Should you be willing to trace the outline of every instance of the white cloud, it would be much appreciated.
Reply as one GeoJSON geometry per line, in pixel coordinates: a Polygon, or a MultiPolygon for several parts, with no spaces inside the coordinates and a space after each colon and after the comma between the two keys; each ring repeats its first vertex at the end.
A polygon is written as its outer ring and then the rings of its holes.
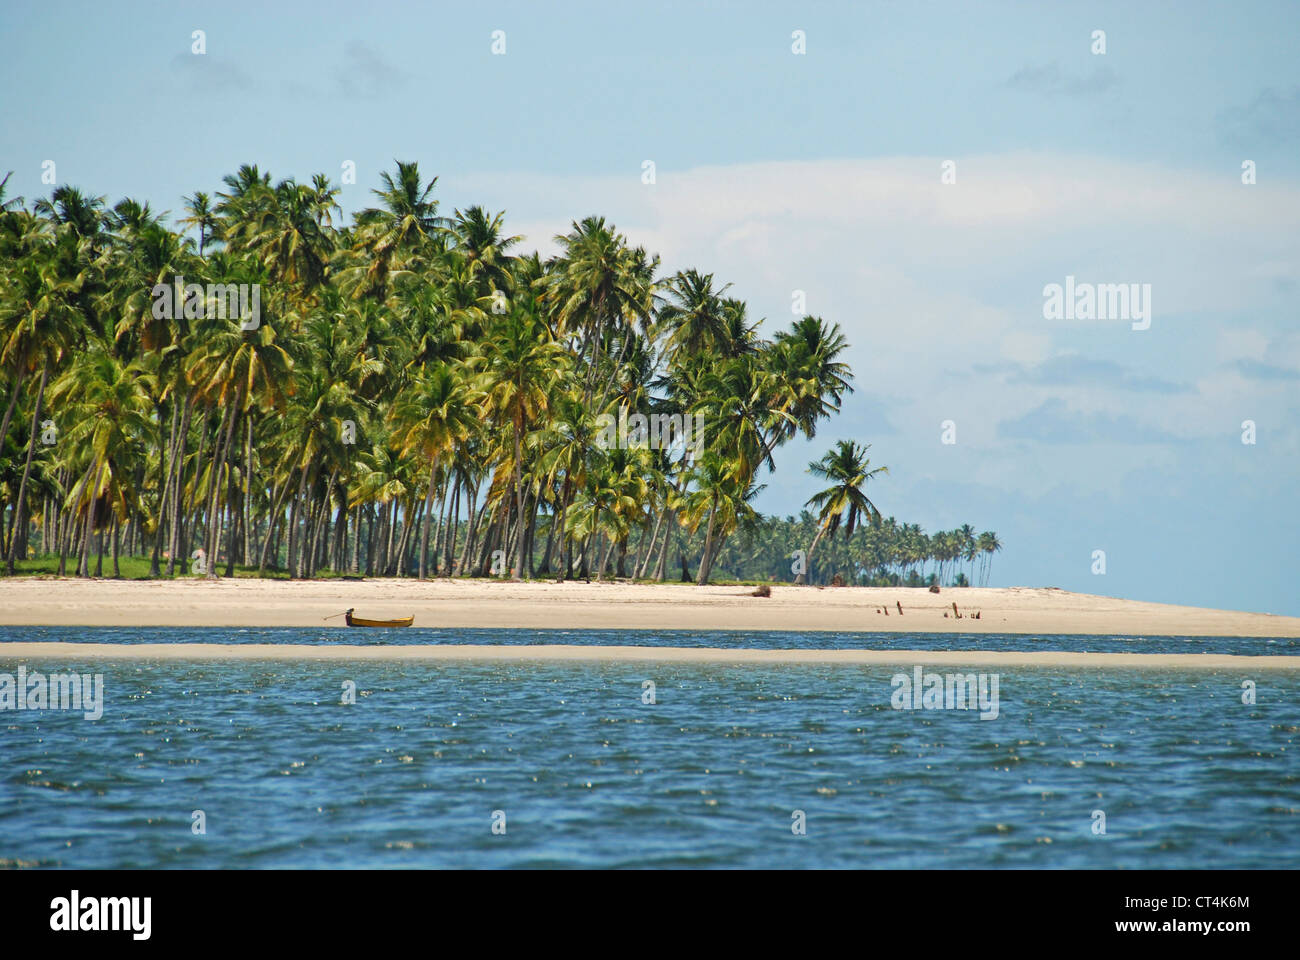
{"type": "MultiPolygon", "coordinates": [[[[1162,434],[1187,439],[1218,436],[1238,408],[1255,405],[1275,419],[1290,400],[1221,366],[1230,359],[1298,358],[1277,284],[1292,279],[1300,259],[1300,190],[1294,184],[1244,187],[1234,169],[1216,175],[1089,157],[1017,153],[956,159],[957,184],[940,184],[942,156],[754,164],[658,171],[656,185],[641,184],[639,166],[621,177],[478,175],[446,178],[446,185],[508,214],[508,226],[546,254],[555,252],[549,238],[582,217],[598,212],[635,242],[661,255],[667,271],[691,266],[713,274],[773,329],[790,321],[791,290],[806,291],[809,311],[840,323],[853,346],[850,359],[861,385],[886,401],[898,434],[889,438],[890,457],[919,475],[945,475],[955,458],[937,444],[939,419],[960,416],[965,478],[1039,493],[1057,483],[1111,495],[1116,469],[1128,470],[1131,453],[1081,436],[1083,449],[1044,456],[1033,445],[999,436],[998,424],[1025,416],[1053,397],[1065,397],[1087,424],[1122,415],[1140,426],[1148,461],[1169,462],[1181,454],[1158,446],[1162,434]],[[1126,322],[1052,322],[1042,318],[1042,287],[1069,274],[1082,281],[1151,283],[1155,314],[1150,331],[1132,332],[1126,322]],[[976,367],[1034,367],[1065,352],[1093,356],[1130,369],[1133,383],[1146,378],[1196,385],[1178,396],[1129,396],[1114,382],[1018,385],[976,367]]],[[[831,441],[818,437],[810,450],[792,450],[782,488],[798,484],[805,458],[831,441]]],[[[830,436],[855,436],[851,402],[840,421],[823,429],[830,436]]]]}

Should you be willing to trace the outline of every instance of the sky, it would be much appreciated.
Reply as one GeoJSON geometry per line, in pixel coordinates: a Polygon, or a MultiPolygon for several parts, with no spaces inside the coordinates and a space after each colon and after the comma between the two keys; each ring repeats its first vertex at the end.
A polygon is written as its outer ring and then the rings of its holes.
{"type": "Polygon", "coordinates": [[[347,212],[370,205],[379,174],[399,158],[436,177],[443,213],[475,204],[506,212],[506,228],[546,255],[571,222],[596,213],[662,259],[666,273],[693,266],[731,285],[769,336],[792,321],[800,292],[807,311],[842,326],[857,389],[813,439],[783,446],[757,505],[766,513],[795,516],[818,485],[805,468],[841,438],[871,444],[872,464],[890,467],[867,491],[884,514],[935,531],[968,523],[1003,540],[989,581],[1204,606],[1300,615],[1300,513],[1295,502],[1300,461],[1300,3],[717,3],[640,5],[599,3],[68,3],[0,7],[0,175],[11,169],[10,195],[48,196],[42,173],[115,201],[124,195],[179,213],[183,197],[250,162],[278,177],[357,171],[339,197],[347,212]],[[1046,287],[1135,283],[1149,292],[1149,327],[1139,317],[1049,318],[1046,287]]]}

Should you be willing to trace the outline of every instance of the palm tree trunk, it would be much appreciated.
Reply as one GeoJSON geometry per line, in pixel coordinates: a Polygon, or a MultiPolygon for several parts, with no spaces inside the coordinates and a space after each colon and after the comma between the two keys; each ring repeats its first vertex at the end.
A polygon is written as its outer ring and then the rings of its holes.
{"type": "MultiPolygon", "coordinates": [[[[49,373],[50,361],[47,355],[42,366],[42,372],[32,416],[29,440],[25,463],[15,507],[14,520],[15,526],[23,512],[37,439],[40,414],[49,373]]],[[[13,576],[15,572],[17,537],[11,534],[6,561],[6,575],[13,576]]]]}
{"type": "Polygon", "coordinates": [[[242,499],[243,509],[242,540],[243,564],[246,568],[251,566],[251,551],[255,533],[253,507],[253,472],[252,449],[253,417],[251,410],[245,418],[246,430],[244,465],[244,481],[245,491],[242,499]]]}
{"type": "Polygon", "coordinates": [[[427,494],[424,506],[424,521],[421,525],[421,544],[418,571],[418,577],[421,581],[427,578],[427,566],[430,536],[429,523],[429,518],[434,515],[434,505],[439,457],[435,455],[431,468],[427,494]]]}
{"type": "Polygon", "coordinates": [[[335,530],[335,546],[332,567],[341,577],[350,574],[349,534],[352,524],[353,509],[348,505],[348,494],[346,480],[340,483],[340,499],[334,522],[335,530]]]}
{"type": "Polygon", "coordinates": [[[99,480],[102,469],[96,462],[91,468],[95,479],[90,483],[88,492],[89,496],[82,547],[79,565],[79,577],[89,577],[89,553],[96,522],[99,480]]]}
{"type": "Polygon", "coordinates": [[[28,349],[25,344],[15,371],[15,379],[10,400],[5,412],[0,430],[0,450],[3,447],[11,421],[19,397],[26,373],[26,360],[28,349]]]}
{"type": "Polygon", "coordinates": [[[283,509],[283,501],[290,488],[290,483],[286,481],[279,489],[277,494],[274,485],[272,492],[274,503],[272,510],[268,517],[266,533],[260,550],[258,567],[259,575],[264,572],[268,557],[268,549],[272,541],[273,535],[282,519],[283,509]]]}
{"type": "Polygon", "coordinates": [[[169,442],[164,446],[162,427],[163,417],[160,410],[158,435],[159,441],[160,471],[161,489],[155,527],[155,532],[148,576],[152,578],[158,578],[162,572],[160,563],[162,539],[166,525],[165,520],[170,500],[171,488],[171,462],[169,458],[174,447],[178,416],[175,405],[171,403],[170,432],[169,442]]]}
{"type": "Polygon", "coordinates": [[[805,558],[805,568],[806,574],[797,575],[795,582],[799,584],[810,582],[812,575],[812,563],[813,555],[826,529],[824,525],[819,527],[818,531],[811,545],[805,558]]]}
{"type": "Polygon", "coordinates": [[[521,440],[522,424],[516,420],[514,427],[514,466],[516,513],[516,520],[518,528],[517,538],[515,571],[513,579],[522,580],[526,578],[526,572],[524,568],[524,550],[525,546],[524,525],[524,497],[522,479],[522,461],[521,440]]]}
{"type": "Polygon", "coordinates": [[[558,521],[562,560],[559,580],[567,581],[572,574],[572,538],[567,534],[566,527],[567,511],[572,497],[570,477],[566,476],[561,493],[561,507],[558,521]]]}
{"type": "Polygon", "coordinates": [[[86,513],[80,524],[80,542],[78,559],[77,576],[81,578],[89,577],[88,554],[90,542],[90,527],[92,522],[90,505],[88,503],[86,513]]]}
{"type": "Polygon", "coordinates": [[[359,504],[352,510],[356,517],[353,521],[354,533],[349,571],[353,574],[359,573],[360,569],[359,553],[361,541],[361,530],[363,515],[363,506],[359,504]]]}
{"type": "Polygon", "coordinates": [[[525,565],[521,570],[521,574],[528,579],[533,579],[536,524],[539,506],[539,498],[530,494],[525,499],[526,507],[527,524],[523,535],[525,540],[523,551],[525,565]]]}
{"type": "Polygon", "coordinates": [[[455,529],[456,518],[455,513],[459,488],[455,475],[453,463],[448,471],[442,494],[441,536],[434,549],[434,574],[448,574],[456,530],[455,529]]]}
{"type": "Polygon", "coordinates": [[[319,547],[324,529],[329,513],[329,507],[338,471],[332,470],[328,480],[324,496],[319,508],[311,539],[311,545],[308,551],[309,566],[307,573],[308,577],[314,577],[317,570],[319,547]]]}
{"type": "Polygon", "coordinates": [[[443,574],[448,577],[452,576],[453,564],[455,559],[459,528],[459,514],[461,494],[461,484],[450,479],[451,502],[448,512],[448,527],[444,553],[443,574]]]}
{"type": "Polygon", "coordinates": [[[467,539],[465,547],[457,562],[454,576],[461,576],[471,567],[480,516],[477,506],[478,481],[470,485],[467,518],[467,539]]]}
{"type": "Polygon", "coordinates": [[[119,563],[119,528],[117,515],[114,513],[112,519],[112,555],[113,579],[121,579],[119,563]]]}
{"type": "Polygon", "coordinates": [[[676,521],[676,510],[670,507],[667,511],[669,518],[668,528],[666,529],[653,577],[656,582],[663,582],[666,570],[666,559],[670,540],[672,539],[674,526],[676,521]]]}
{"type": "Polygon", "coordinates": [[[612,536],[606,536],[606,545],[602,555],[599,568],[597,572],[597,580],[603,580],[605,571],[608,568],[609,562],[615,546],[615,538],[612,536]]]}
{"type": "Polygon", "coordinates": [[[713,547],[714,525],[717,503],[717,495],[715,494],[711,503],[703,555],[696,583],[701,586],[708,583],[710,564],[710,555],[713,547]]]}
{"type": "Polygon", "coordinates": [[[550,574],[551,568],[552,555],[555,539],[557,515],[554,510],[555,504],[551,503],[552,508],[549,519],[546,543],[543,553],[542,564],[538,571],[539,575],[546,576],[550,574]]]}
{"type": "Polygon", "coordinates": [[[395,569],[395,562],[394,547],[396,540],[396,531],[398,524],[397,500],[395,497],[388,502],[386,538],[383,556],[384,561],[382,571],[383,576],[392,576],[395,569]]]}
{"type": "Polygon", "coordinates": [[[295,551],[298,540],[298,515],[300,507],[306,488],[309,464],[304,463],[300,472],[300,479],[297,494],[291,503],[288,523],[289,539],[286,565],[290,579],[294,579],[298,573],[295,564],[295,551]]]}
{"type": "Polygon", "coordinates": [[[172,514],[169,535],[169,554],[166,569],[166,576],[173,576],[180,548],[181,529],[183,513],[182,502],[184,463],[184,453],[193,407],[193,394],[188,394],[186,400],[170,463],[170,469],[174,477],[171,481],[174,485],[172,500],[172,514]]]}
{"type": "Polygon", "coordinates": [[[638,565],[634,575],[634,579],[642,579],[653,555],[655,546],[658,540],[658,535],[667,509],[666,505],[659,511],[656,520],[645,555],[638,565]]]}
{"type": "MultiPolygon", "coordinates": [[[[232,409],[223,412],[224,440],[218,435],[218,442],[214,450],[211,486],[212,490],[209,533],[208,541],[210,545],[207,569],[207,576],[214,580],[217,576],[216,570],[223,511],[220,504],[221,481],[228,455],[243,402],[244,385],[242,379],[236,393],[236,401],[232,409]]],[[[230,513],[233,504],[234,472],[232,468],[226,477],[225,513],[230,513]]],[[[233,556],[228,556],[228,576],[233,575],[233,556]]],[[[229,527],[233,527],[233,518],[227,521],[229,527]]],[[[228,549],[234,546],[228,537],[228,549]]]]}
{"type": "MultiPolygon", "coordinates": [[[[366,504],[363,511],[367,529],[366,546],[366,558],[364,570],[364,575],[368,577],[373,575],[376,534],[376,525],[377,519],[376,510],[373,504],[366,504]]],[[[357,527],[360,531],[360,521],[357,527]]]]}
{"type": "Polygon", "coordinates": [[[411,537],[417,526],[424,527],[423,505],[416,507],[413,498],[408,498],[404,506],[404,521],[396,552],[396,575],[404,577],[408,574],[409,547],[411,537]]]}
{"type": "Polygon", "coordinates": [[[62,577],[66,576],[66,564],[68,552],[71,546],[72,532],[75,525],[70,511],[67,511],[69,515],[65,518],[64,527],[60,541],[58,575],[62,577]]]}

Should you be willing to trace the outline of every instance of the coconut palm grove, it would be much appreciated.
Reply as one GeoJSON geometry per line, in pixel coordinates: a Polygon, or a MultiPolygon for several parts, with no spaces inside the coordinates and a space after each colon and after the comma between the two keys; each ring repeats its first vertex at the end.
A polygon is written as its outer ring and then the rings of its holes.
{"type": "Polygon", "coordinates": [[[0,193],[0,490],[5,574],[147,576],[636,578],[912,585],[986,583],[999,538],[970,527],[933,534],[883,516],[868,482],[886,469],[870,462],[869,444],[841,440],[808,469],[828,486],[790,517],[764,517],[751,505],[779,447],[799,436],[812,438],[854,388],[839,325],[806,315],[767,337],[726,284],[692,268],[672,275],[599,216],[573,222],[550,260],[520,252],[501,215],[473,206],[441,217],[434,185],[415,163],[398,162],[373,191],[374,205],[344,222],[335,187],[321,174],[302,184],[243,165],[212,193],[194,192],[173,228],[145,202],[117,202],[62,184],[34,203],[0,193]]]}

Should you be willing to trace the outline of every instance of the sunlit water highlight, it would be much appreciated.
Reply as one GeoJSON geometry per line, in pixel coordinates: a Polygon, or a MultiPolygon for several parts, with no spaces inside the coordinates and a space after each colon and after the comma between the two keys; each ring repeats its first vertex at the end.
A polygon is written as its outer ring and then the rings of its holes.
{"type": "MultiPolygon", "coordinates": [[[[1048,867],[1295,867],[1300,859],[1300,672],[1016,669],[1000,673],[998,719],[982,722],[975,711],[892,709],[894,667],[548,663],[86,661],[29,663],[28,669],[104,673],[106,706],[100,721],[52,711],[0,713],[0,864],[64,867],[1048,867]],[[1242,703],[1243,679],[1257,683],[1255,705],[1242,703]],[[806,815],[806,837],[790,831],[795,809],[806,815]],[[190,831],[195,809],[206,814],[206,836],[190,831]],[[506,834],[492,833],[493,811],[505,812],[506,834]],[[654,681],[656,704],[643,704],[644,680],[654,681]],[[1097,809],[1106,815],[1106,834],[1092,832],[1097,809]],[[356,704],[341,703],[347,682],[356,684],[356,704]]],[[[584,631],[383,631],[6,628],[0,631],[0,672],[15,672],[2,642],[39,639],[117,642],[448,642],[641,644],[786,648],[855,646],[903,649],[1079,649],[1145,652],[1295,653],[1294,642],[1237,638],[1177,639],[584,631]]]]}

